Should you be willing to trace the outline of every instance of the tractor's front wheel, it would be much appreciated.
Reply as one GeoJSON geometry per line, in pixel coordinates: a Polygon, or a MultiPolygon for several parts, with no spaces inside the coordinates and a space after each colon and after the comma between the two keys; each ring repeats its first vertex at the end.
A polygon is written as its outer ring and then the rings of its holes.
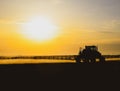
{"type": "Polygon", "coordinates": [[[105,58],[102,56],[98,59],[100,59],[100,62],[105,62],[105,58]]]}
{"type": "Polygon", "coordinates": [[[75,59],[76,63],[80,63],[81,61],[81,59],[78,55],[75,59]]]}

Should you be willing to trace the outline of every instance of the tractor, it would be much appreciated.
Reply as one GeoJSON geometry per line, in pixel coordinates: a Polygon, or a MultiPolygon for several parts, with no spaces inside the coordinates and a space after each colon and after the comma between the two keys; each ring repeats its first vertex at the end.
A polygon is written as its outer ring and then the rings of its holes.
{"type": "Polygon", "coordinates": [[[98,61],[100,62],[104,62],[105,60],[104,55],[103,57],[99,51],[98,52],[98,47],[93,45],[94,46],[85,46],[85,49],[79,51],[79,55],[77,55],[75,59],[77,63],[83,62],[90,63],[90,62],[94,63],[98,61]]]}

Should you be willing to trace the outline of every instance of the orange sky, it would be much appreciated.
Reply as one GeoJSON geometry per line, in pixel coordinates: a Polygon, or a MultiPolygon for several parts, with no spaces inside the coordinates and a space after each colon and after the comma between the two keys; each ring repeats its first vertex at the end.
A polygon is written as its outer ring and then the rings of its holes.
{"type": "Polygon", "coordinates": [[[120,14],[119,10],[120,6],[119,7],[120,2],[117,0],[43,0],[28,0],[1,0],[0,3],[0,13],[1,11],[0,18],[0,38],[1,42],[0,47],[0,55],[36,55],[67,54],[77,54],[79,49],[79,47],[83,47],[86,45],[97,45],[100,49],[100,51],[104,54],[120,54],[120,26],[120,14]],[[22,29],[22,28],[21,24],[27,22],[33,18],[36,17],[40,17],[42,16],[47,17],[59,28],[57,36],[53,38],[48,41],[40,42],[36,42],[26,37],[21,33],[22,29]]]}

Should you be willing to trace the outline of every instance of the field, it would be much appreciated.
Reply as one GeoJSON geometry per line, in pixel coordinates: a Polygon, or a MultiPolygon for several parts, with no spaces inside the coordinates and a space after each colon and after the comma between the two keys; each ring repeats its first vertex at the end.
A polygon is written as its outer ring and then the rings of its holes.
{"type": "Polygon", "coordinates": [[[107,61],[109,62],[101,63],[82,63],[78,64],[74,63],[53,63],[31,64],[1,64],[0,67],[0,82],[2,83],[1,87],[10,88],[15,89],[18,91],[18,88],[22,90],[24,88],[28,90],[29,89],[34,89],[32,90],[39,89],[43,90],[50,89],[56,89],[56,91],[60,90],[61,91],[67,90],[67,91],[72,89],[75,91],[75,89],[92,89],[90,90],[97,88],[102,91],[104,91],[103,88],[105,88],[109,89],[112,87],[113,90],[117,89],[118,86],[119,88],[120,76],[120,61],[107,61]]]}

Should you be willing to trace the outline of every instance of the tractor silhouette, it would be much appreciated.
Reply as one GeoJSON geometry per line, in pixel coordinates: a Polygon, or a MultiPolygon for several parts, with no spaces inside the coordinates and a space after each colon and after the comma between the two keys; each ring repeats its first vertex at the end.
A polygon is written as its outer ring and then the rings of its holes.
{"type": "Polygon", "coordinates": [[[105,59],[98,50],[98,47],[96,46],[85,46],[85,49],[79,51],[79,55],[78,56],[77,55],[75,59],[77,63],[83,62],[87,62],[87,63],[91,62],[94,63],[98,61],[100,62],[104,62],[105,60],[105,59]]]}

